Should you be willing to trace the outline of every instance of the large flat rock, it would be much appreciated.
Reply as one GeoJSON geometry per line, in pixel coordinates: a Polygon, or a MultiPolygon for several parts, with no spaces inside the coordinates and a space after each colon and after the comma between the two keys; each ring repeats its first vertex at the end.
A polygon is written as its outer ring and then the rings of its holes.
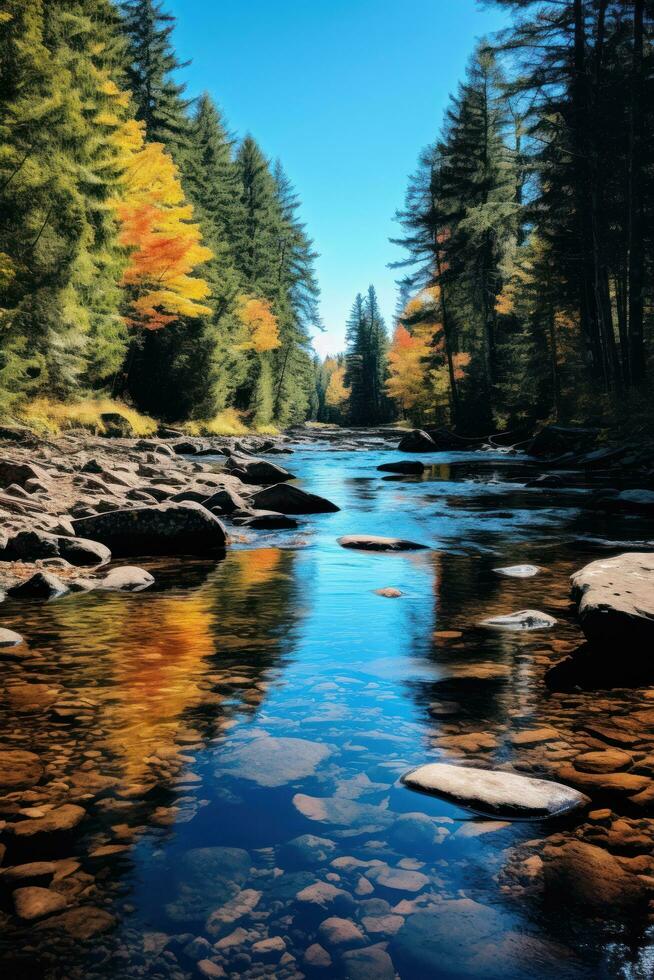
{"type": "Polygon", "coordinates": [[[571,577],[573,599],[578,603],[578,612],[582,628],[587,638],[591,643],[604,646],[619,643],[620,656],[650,652],[654,641],[654,553],[641,553],[633,552],[591,562],[571,577]]]}
{"type": "Polygon", "coordinates": [[[478,813],[506,819],[539,819],[559,816],[584,806],[589,802],[586,796],[565,784],[505,772],[439,763],[433,763],[416,768],[402,777],[402,782],[410,788],[439,796],[460,806],[478,813]]]}

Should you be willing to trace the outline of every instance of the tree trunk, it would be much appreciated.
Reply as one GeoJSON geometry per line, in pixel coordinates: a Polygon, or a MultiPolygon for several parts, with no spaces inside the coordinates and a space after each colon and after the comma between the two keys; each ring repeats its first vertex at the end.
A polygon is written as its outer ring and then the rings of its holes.
{"type": "Polygon", "coordinates": [[[635,386],[641,386],[645,380],[646,368],[643,331],[644,307],[643,295],[644,287],[644,229],[642,193],[643,171],[643,40],[644,0],[634,0],[633,29],[633,48],[631,90],[628,177],[628,290],[629,370],[631,383],[635,386]]]}

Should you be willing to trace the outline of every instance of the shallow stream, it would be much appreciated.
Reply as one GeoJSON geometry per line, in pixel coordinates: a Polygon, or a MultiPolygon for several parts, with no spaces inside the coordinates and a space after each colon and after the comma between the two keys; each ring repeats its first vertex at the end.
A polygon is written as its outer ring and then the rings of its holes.
{"type": "Polygon", "coordinates": [[[648,875],[654,826],[646,811],[635,813],[623,794],[593,793],[592,813],[554,824],[489,821],[400,785],[402,772],[427,761],[469,762],[553,778],[583,750],[618,747],[592,729],[612,725],[644,775],[654,748],[654,724],[625,722],[652,707],[653,688],[549,691],[545,671],[580,646],[583,639],[569,604],[569,574],[587,562],[654,536],[642,521],[585,509],[585,494],[523,487],[539,470],[522,457],[451,453],[422,457],[429,466],[424,476],[393,477],[376,470],[392,457],[387,450],[342,451],[318,443],[274,460],[290,467],[303,487],[337,502],[340,513],[301,518],[298,531],[244,533],[220,562],[148,562],[157,584],[143,594],[79,594],[48,603],[3,603],[3,624],[24,634],[30,650],[19,658],[0,651],[2,743],[35,751],[47,766],[44,781],[19,799],[4,797],[0,819],[10,820],[18,809],[73,798],[88,814],[69,835],[11,853],[9,863],[74,857],[80,866],[62,878],[68,901],[113,915],[114,927],[84,939],[80,926],[16,925],[7,899],[0,941],[0,969],[7,978],[339,977],[393,979],[647,978],[654,976],[654,935],[641,893],[611,889],[616,873],[648,875]],[[401,536],[428,545],[429,550],[398,555],[343,550],[335,539],[353,533],[401,536]],[[483,618],[533,608],[557,618],[553,629],[510,633],[481,627],[483,618]],[[542,567],[534,578],[507,578],[494,569],[525,562],[542,567]],[[610,863],[574,851],[574,841],[599,850],[610,863]],[[375,594],[388,586],[402,591],[398,599],[375,594]],[[24,685],[40,685],[30,699],[24,685]]]}

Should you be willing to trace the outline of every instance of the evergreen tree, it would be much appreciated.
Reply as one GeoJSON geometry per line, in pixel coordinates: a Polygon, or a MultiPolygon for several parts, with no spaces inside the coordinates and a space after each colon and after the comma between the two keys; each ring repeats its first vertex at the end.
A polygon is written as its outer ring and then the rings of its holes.
{"type": "Polygon", "coordinates": [[[321,328],[318,306],[320,292],[314,270],[314,264],[317,254],[298,215],[300,204],[299,199],[278,161],[273,173],[280,218],[278,238],[278,275],[277,298],[281,345],[275,356],[275,374],[276,378],[274,408],[275,417],[282,424],[303,419],[306,415],[313,386],[313,373],[311,369],[310,338],[309,331],[310,327],[321,328]]]}
{"type": "Polygon", "coordinates": [[[386,360],[388,341],[385,325],[380,313],[375,290],[371,284],[365,298],[361,294],[357,295],[346,328],[346,367],[344,383],[349,390],[349,419],[353,425],[372,425],[389,420],[389,407],[385,393],[386,373],[386,360]]]}
{"type": "Polygon", "coordinates": [[[164,10],[163,4],[152,0],[125,0],[120,4],[123,15],[123,29],[127,40],[126,69],[128,84],[136,106],[136,118],[145,123],[147,140],[165,144],[175,157],[188,142],[188,121],[186,113],[191,101],[184,98],[185,87],[174,80],[174,73],[184,66],[176,57],[171,41],[176,19],[164,10]]]}
{"type": "Polygon", "coordinates": [[[111,112],[116,90],[106,70],[112,56],[112,11],[108,3],[73,2],[66,8],[32,0],[11,4],[0,24],[2,54],[0,74],[0,192],[2,196],[0,242],[10,274],[3,301],[2,330],[18,369],[22,350],[29,350],[30,376],[40,375],[39,387],[57,396],[66,396],[86,376],[95,382],[115,368],[124,350],[124,330],[118,315],[119,294],[117,288],[120,263],[110,199],[116,189],[118,177],[117,152],[108,138],[115,125],[111,112]]]}

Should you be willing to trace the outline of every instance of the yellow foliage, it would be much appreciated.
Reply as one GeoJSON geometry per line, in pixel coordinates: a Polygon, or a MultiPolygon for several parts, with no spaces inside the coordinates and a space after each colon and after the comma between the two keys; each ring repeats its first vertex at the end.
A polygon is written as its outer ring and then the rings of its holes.
{"type": "Polygon", "coordinates": [[[325,400],[328,405],[335,408],[341,407],[350,395],[350,389],[346,387],[344,380],[345,374],[345,366],[336,366],[332,372],[325,394],[325,400]]]}
{"type": "Polygon", "coordinates": [[[245,349],[251,349],[258,353],[272,350],[280,347],[281,343],[279,335],[278,322],[276,317],[273,313],[267,300],[245,296],[240,296],[237,303],[237,315],[240,321],[247,331],[248,338],[241,346],[245,349]]]}
{"type": "Polygon", "coordinates": [[[211,314],[211,308],[201,303],[211,292],[205,280],[192,275],[197,266],[213,258],[213,252],[202,244],[200,226],[192,221],[193,209],[185,200],[178,168],[161,143],[145,143],[143,125],[129,119],[113,136],[120,151],[123,170],[121,193],[114,204],[121,227],[119,242],[131,251],[122,284],[133,289],[135,296],[131,305],[130,325],[151,329],[159,329],[181,317],[195,317],[211,314]]]}
{"type": "Polygon", "coordinates": [[[71,428],[84,428],[99,434],[105,432],[100,416],[104,413],[118,413],[128,420],[136,436],[149,436],[156,432],[157,424],[154,420],[119,401],[105,397],[81,399],[77,402],[61,403],[42,396],[27,403],[20,408],[20,419],[29,427],[42,434],[57,435],[71,428]]]}

